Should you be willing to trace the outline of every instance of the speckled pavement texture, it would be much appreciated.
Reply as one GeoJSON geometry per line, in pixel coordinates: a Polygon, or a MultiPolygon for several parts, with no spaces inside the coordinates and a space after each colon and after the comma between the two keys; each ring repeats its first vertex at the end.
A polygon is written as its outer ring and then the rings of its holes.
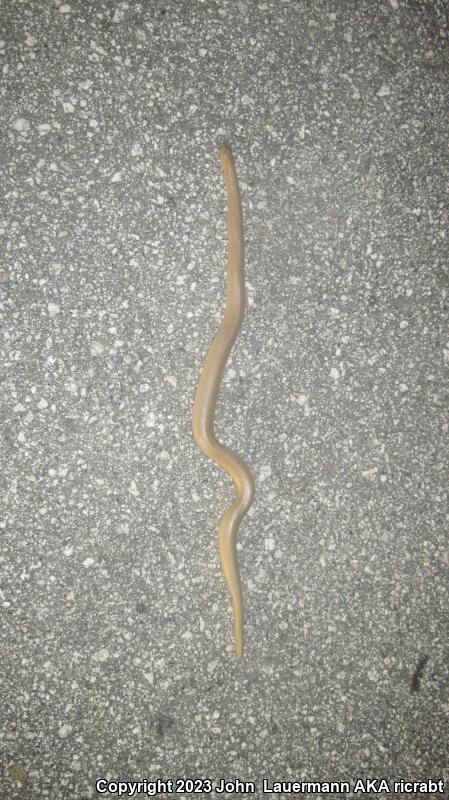
{"type": "MultiPolygon", "coordinates": [[[[1,0],[1,301],[0,798],[7,800],[115,798],[114,787],[99,795],[95,782],[191,778],[254,781],[254,797],[290,797],[288,790],[264,795],[262,781],[349,781],[352,793],[357,778],[448,780],[449,674],[448,406],[449,32],[444,1],[204,0],[116,2],[1,0]],[[223,313],[226,253],[226,201],[217,150],[223,138],[232,145],[240,178],[246,230],[248,312],[223,382],[215,427],[221,439],[244,456],[256,475],[256,500],[238,538],[245,597],[247,646],[241,664],[234,661],[229,603],[218,560],[216,530],[234,492],[229,478],[202,455],[191,436],[192,403],[202,360],[223,313]]],[[[192,796],[166,788],[159,797],[192,796]]],[[[326,788],[302,796],[327,797],[326,788]]],[[[425,796],[396,790],[394,797],[425,796]]],[[[202,796],[234,797],[218,790],[202,796]]]]}

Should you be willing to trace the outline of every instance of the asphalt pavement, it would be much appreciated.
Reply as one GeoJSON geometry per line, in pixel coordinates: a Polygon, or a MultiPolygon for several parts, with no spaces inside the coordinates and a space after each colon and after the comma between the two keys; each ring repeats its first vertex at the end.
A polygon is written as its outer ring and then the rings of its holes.
{"type": "MultiPolygon", "coordinates": [[[[449,791],[448,291],[449,153],[449,32],[446,3],[441,0],[147,0],[123,2],[0,0],[0,325],[0,607],[0,797],[9,800],[83,800],[100,797],[277,797],[314,797],[345,797],[361,795],[360,781],[385,779],[392,797],[440,797],[449,791]],[[233,497],[232,482],[196,448],[191,432],[192,403],[204,355],[222,317],[225,296],[226,200],[217,147],[223,140],[232,147],[240,180],[246,237],[247,315],[227,367],[216,415],[216,435],[245,458],[255,475],[256,499],[241,527],[238,548],[245,602],[245,654],[240,663],[234,660],[230,606],[217,555],[217,524],[233,497]]],[[[373,797],[386,786],[363,785],[373,797]]]]}

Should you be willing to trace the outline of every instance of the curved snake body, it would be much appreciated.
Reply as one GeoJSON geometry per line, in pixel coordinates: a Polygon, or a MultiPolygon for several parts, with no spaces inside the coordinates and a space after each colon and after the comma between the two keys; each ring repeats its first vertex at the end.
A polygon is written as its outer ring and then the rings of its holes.
{"type": "Polygon", "coordinates": [[[236,547],[238,529],[253,500],[254,494],[254,482],[249,468],[239,456],[217,439],[214,432],[214,420],[220,385],[229,354],[241,327],[245,309],[244,261],[244,237],[242,212],[239,187],[233,156],[228,146],[223,143],[220,147],[220,158],[223,170],[227,195],[228,217],[228,240],[227,295],[225,311],[221,325],[208,350],[198,384],[193,410],[192,428],[195,441],[204,454],[225,470],[234,481],[237,497],[225,513],[220,523],[218,539],[222,570],[231,599],[233,615],[235,650],[236,659],[240,659],[243,653],[243,601],[236,547]]]}

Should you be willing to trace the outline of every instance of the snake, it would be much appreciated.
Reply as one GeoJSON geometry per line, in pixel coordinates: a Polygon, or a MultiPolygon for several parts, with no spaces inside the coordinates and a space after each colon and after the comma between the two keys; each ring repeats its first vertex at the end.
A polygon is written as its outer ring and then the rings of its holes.
{"type": "Polygon", "coordinates": [[[254,482],[250,469],[240,456],[218,440],[214,430],[214,420],[221,382],[230,352],[240,330],[245,312],[244,253],[244,237],[243,218],[239,184],[234,160],[230,147],[223,142],[218,149],[224,176],[227,199],[227,223],[228,233],[226,293],[226,302],[222,322],[208,349],[199,379],[193,407],[192,428],[194,440],[203,453],[225,471],[234,482],[236,497],[221,519],[218,532],[218,545],[222,571],[231,600],[233,623],[235,656],[238,661],[243,656],[244,640],[244,617],[242,588],[236,546],[239,527],[254,499],[254,482]]]}

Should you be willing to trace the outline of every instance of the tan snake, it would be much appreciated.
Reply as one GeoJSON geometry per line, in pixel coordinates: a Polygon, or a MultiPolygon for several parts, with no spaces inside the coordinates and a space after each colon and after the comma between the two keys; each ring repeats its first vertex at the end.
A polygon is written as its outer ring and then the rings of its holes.
{"type": "Polygon", "coordinates": [[[231,600],[233,613],[235,656],[239,660],[243,653],[243,600],[236,546],[237,535],[240,524],[251,504],[254,496],[254,482],[249,468],[241,458],[217,439],[214,432],[214,418],[222,376],[230,352],[242,324],[245,309],[244,260],[244,237],[242,212],[239,186],[233,156],[228,146],[223,143],[220,147],[220,158],[223,170],[227,196],[228,228],[227,296],[224,316],[221,325],[208,350],[199,380],[193,408],[192,426],[194,439],[202,452],[225,470],[234,481],[237,497],[224,514],[219,527],[218,541],[222,569],[231,600]]]}

